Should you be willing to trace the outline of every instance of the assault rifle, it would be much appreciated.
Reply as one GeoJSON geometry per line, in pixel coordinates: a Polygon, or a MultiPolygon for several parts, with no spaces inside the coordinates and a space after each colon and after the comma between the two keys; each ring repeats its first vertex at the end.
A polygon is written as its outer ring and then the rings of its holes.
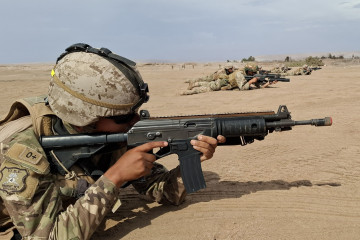
{"type": "Polygon", "coordinates": [[[323,69],[321,67],[317,66],[315,67],[310,67],[310,69],[315,71],[318,70],[323,69]]]}
{"type": "Polygon", "coordinates": [[[278,81],[283,82],[290,82],[290,79],[281,77],[281,74],[274,74],[268,73],[266,74],[256,74],[252,76],[248,75],[245,76],[245,78],[248,82],[249,81],[255,77],[259,78],[258,79],[258,83],[262,84],[268,82],[278,81]]]}
{"type": "Polygon", "coordinates": [[[272,72],[269,70],[265,70],[261,69],[260,71],[259,69],[259,74],[269,74],[272,72]]]}
{"type": "MultiPolygon", "coordinates": [[[[210,136],[216,138],[219,134],[226,137],[226,143],[220,145],[244,145],[252,143],[256,140],[263,140],[267,134],[276,131],[286,131],[291,130],[293,126],[300,125],[329,126],[333,124],[330,117],[300,121],[291,120],[290,113],[285,105],[280,105],[276,114],[272,111],[245,113],[206,115],[166,117],[151,117],[147,110],[140,111],[141,119],[126,133],[102,134],[86,134],[55,136],[44,136],[39,139],[42,146],[47,152],[51,151],[56,158],[53,162],[61,161],[62,165],[68,169],[79,160],[88,158],[110,145],[116,145],[119,143],[126,142],[128,147],[132,148],[153,141],[168,141],[168,146],[160,149],[158,152],[154,153],[158,159],[171,154],[177,154],[180,162],[181,175],[187,192],[191,193],[207,187],[203,176],[200,159],[201,153],[193,148],[190,141],[200,134],[210,136]]],[[[62,167],[58,166],[60,171],[62,167]]]]}

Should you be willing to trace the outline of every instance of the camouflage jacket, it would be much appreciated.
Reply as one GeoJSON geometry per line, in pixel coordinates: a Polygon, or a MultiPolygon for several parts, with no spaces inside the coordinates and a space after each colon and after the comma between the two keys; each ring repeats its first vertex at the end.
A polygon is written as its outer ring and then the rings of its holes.
{"type": "Polygon", "coordinates": [[[246,79],[245,78],[244,72],[241,70],[235,70],[234,72],[229,75],[228,80],[229,84],[232,90],[234,88],[239,88],[239,90],[249,90],[249,84],[248,84],[246,79]]]}
{"type": "Polygon", "coordinates": [[[294,69],[296,70],[289,72],[284,73],[286,74],[282,74],[285,76],[290,76],[305,75],[310,75],[311,73],[311,69],[305,69],[301,67],[297,69],[294,69]]]}
{"type": "MultiPolygon", "coordinates": [[[[85,174],[83,170],[75,165],[69,170],[76,174],[67,180],[63,175],[51,173],[49,162],[44,151],[41,147],[31,126],[18,133],[12,135],[1,142],[0,153],[0,204],[1,210],[0,214],[2,227],[0,231],[4,231],[4,226],[10,228],[12,223],[24,239],[89,239],[106,215],[110,211],[117,200],[119,189],[110,181],[106,177],[102,176],[96,181],[85,174]]],[[[147,195],[148,197],[161,203],[180,204],[184,199],[186,193],[181,181],[179,167],[168,172],[161,164],[156,164],[150,176],[134,182],[133,186],[139,193],[147,195]]],[[[113,155],[119,156],[120,151],[113,155]]]]}
{"type": "Polygon", "coordinates": [[[218,70],[214,73],[212,75],[213,80],[222,79],[227,79],[229,74],[227,74],[225,69],[223,68],[222,68],[218,70]]]}

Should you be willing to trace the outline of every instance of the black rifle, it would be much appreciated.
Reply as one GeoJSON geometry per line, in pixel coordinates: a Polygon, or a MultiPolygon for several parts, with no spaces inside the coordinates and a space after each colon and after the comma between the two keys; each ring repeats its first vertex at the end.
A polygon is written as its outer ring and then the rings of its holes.
{"type": "Polygon", "coordinates": [[[318,67],[311,67],[310,69],[315,71],[318,70],[322,69],[323,68],[316,66],[318,67]]]}
{"type": "MultiPolygon", "coordinates": [[[[154,153],[158,159],[171,154],[177,154],[180,162],[181,175],[187,192],[191,193],[206,187],[205,181],[203,176],[200,159],[201,153],[193,148],[189,142],[200,134],[210,136],[216,138],[219,134],[226,137],[226,143],[219,145],[245,145],[254,142],[254,140],[263,140],[267,134],[276,131],[284,131],[291,130],[294,125],[302,125],[327,126],[333,125],[331,117],[301,121],[292,121],[290,113],[285,105],[281,105],[276,113],[272,111],[262,112],[227,114],[187,116],[165,117],[151,118],[149,113],[145,110],[140,111],[141,119],[126,133],[102,134],[93,135],[89,134],[68,135],[58,136],[44,136],[39,139],[42,146],[49,154],[53,162],[57,162],[53,157],[57,158],[68,169],[80,159],[85,159],[99,152],[106,146],[124,142],[131,148],[153,141],[168,141],[168,146],[160,149],[158,152],[154,153]]],[[[60,171],[62,167],[58,166],[60,171]]]]}
{"type": "Polygon", "coordinates": [[[259,70],[259,74],[269,74],[272,72],[269,70],[259,70]]]}
{"type": "Polygon", "coordinates": [[[270,82],[276,81],[285,82],[290,82],[290,79],[281,77],[281,74],[272,74],[269,73],[265,74],[256,74],[252,76],[248,75],[245,76],[245,78],[248,82],[249,81],[255,77],[259,78],[257,82],[261,84],[265,83],[269,81],[270,82]]]}

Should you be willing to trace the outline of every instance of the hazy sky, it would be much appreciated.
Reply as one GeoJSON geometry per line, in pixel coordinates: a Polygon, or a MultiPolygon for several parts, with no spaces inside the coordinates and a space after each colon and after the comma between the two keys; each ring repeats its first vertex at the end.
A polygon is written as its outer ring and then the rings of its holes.
{"type": "Polygon", "coordinates": [[[54,62],[64,49],[73,43],[84,42],[96,47],[106,47],[118,54],[133,60],[205,61],[220,61],[240,59],[245,57],[261,55],[307,53],[316,52],[360,51],[360,0],[195,0],[49,0],[0,0],[0,24],[1,28],[0,43],[0,63],[54,62]]]}

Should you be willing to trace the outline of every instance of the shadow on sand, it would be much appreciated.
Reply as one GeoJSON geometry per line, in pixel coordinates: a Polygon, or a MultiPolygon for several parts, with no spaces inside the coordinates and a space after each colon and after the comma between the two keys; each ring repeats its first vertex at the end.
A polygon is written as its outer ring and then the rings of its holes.
{"type": "Polygon", "coordinates": [[[178,211],[187,207],[192,204],[217,200],[233,198],[238,198],[251,193],[268,190],[288,190],[294,187],[299,187],[306,186],[306,187],[327,185],[328,186],[340,186],[340,183],[327,183],[313,184],[308,180],[300,180],[291,182],[287,182],[282,180],[278,180],[251,182],[221,181],[218,175],[213,172],[205,171],[204,175],[207,183],[207,187],[193,194],[188,195],[184,203],[179,206],[166,205],[162,205],[154,203],[149,204],[149,202],[140,197],[135,190],[131,187],[125,190],[126,192],[121,199],[122,205],[118,210],[118,211],[107,216],[107,220],[102,227],[105,231],[101,230],[95,233],[92,239],[120,239],[136,229],[145,227],[151,224],[152,220],[168,212],[174,211],[178,211]]]}

